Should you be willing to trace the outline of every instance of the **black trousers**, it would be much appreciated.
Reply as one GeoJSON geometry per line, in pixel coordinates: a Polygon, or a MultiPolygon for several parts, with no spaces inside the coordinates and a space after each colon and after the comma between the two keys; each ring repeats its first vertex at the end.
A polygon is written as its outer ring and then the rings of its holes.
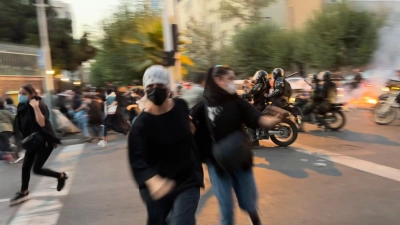
{"type": "Polygon", "coordinates": [[[31,172],[32,168],[34,173],[40,175],[57,178],[60,178],[61,174],[52,170],[43,167],[53,150],[53,146],[44,141],[38,148],[32,151],[26,151],[24,160],[22,168],[22,180],[21,191],[25,191],[28,190],[31,172]]]}
{"type": "Polygon", "coordinates": [[[151,199],[150,195],[147,189],[141,189],[140,192],[142,198],[146,205],[148,216],[147,225],[195,225],[196,223],[195,215],[200,197],[200,187],[193,187],[179,192],[174,192],[174,191],[170,194],[159,200],[155,200],[151,199]]]}
{"type": "Polygon", "coordinates": [[[12,135],[12,132],[8,131],[3,131],[5,132],[0,132],[0,151],[8,152],[12,151],[11,150],[10,140],[9,140],[12,135]]]}

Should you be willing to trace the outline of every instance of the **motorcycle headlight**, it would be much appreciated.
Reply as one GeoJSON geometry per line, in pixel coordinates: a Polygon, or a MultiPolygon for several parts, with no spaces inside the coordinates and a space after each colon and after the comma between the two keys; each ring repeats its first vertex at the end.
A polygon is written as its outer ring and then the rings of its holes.
{"type": "Polygon", "coordinates": [[[382,87],[381,90],[385,92],[389,92],[391,90],[387,87],[382,87]]]}

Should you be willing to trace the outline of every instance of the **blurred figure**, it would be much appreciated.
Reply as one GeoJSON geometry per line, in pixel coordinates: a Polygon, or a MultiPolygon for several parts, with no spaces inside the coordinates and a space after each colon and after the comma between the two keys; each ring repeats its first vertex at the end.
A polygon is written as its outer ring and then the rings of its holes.
{"type": "Polygon", "coordinates": [[[222,217],[220,225],[234,225],[234,219],[232,189],[235,191],[240,208],[244,210],[249,214],[252,224],[257,225],[261,224],[257,209],[257,190],[254,175],[252,170],[253,160],[250,141],[244,133],[243,124],[250,128],[255,129],[259,127],[271,128],[281,121],[279,118],[265,116],[251,105],[237,95],[235,81],[236,77],[234,71],[228,67],[224,66],[217,66],[209,68],[204,93],[205,100],[196,105],[192,110],[192,117],[196,127],[195,139],[198,147],[207,164],[213,191],[218,200],[222,217]],[[235,154],[231,154],[238,146],[242,146],[240,152],[246,155],[241,155],[240,158],[230,158],[226,155],[237,155],[235,150],[235,154]],[[228,153],[220,151],[221,149],[229,151],[228,153]],[[215,157],[216,154],[224,157],[215,157]],[[235,143],[238,141],[244,141],[241,143],[235,143]],[[231,167],[231,171],[226,169],[231,167]]]}
{"type": "Polygon", "coordinates": [[[94,96],[88,96],[88,105],[89,109],[88,113],[89,119],[88,123],[92,129],[94,136],[94,138],[100,138],[100,126],[102,123],[102,108],[101,104],[98,100],[98,97],[94,96]]]}
{"type": "Polygon", "coordinates": [[[206,73],[200,72],[196,74],[195,75],[193,79],[194,84],[192,88],[191,89],[187,89],[182,92],[181,98],[187,102],[190,110],[192,108],[203,99],[203,95],[206,77],[206,73]]]}
{"type": "Polygon", "coordinates": [[[106,89],[112,89],[116,90],[117,88],[114,86],[112,81],[111,80],[107,80],[106,82],[105,80],[106,89]]]}
{"type": "Polygon", "coordinates": [[[17,113],[17,109],[14,105],[14,103],[12,99],[10,98],[6,98],[5,101],[5,109],[12,113],[14,115],[18,114],[17,113]]]}
{"type": "Polygon", "coordinates": [[[157,64],[147,69],[143,77],[143,81],[148,101],[147,106],[133,124],[128,139],[129,160],[134,178],[139,187],[141,197],[145,203],[148,215],[147,224],[152,225],[168,224],[173,225],[196,225],[195,215],[200,195],[200,188],[203,184],[203,175],[200,161],[196,156],[196,149],[190,127],[189,112],[187,104],[180,98],[168,98],[171,88],[170,77],[167,69],[157,64]]]}
{"type": "Polygon", "coordinates": [[[106,110],[107,115],[103,122],[103,139],[99,141],[98,145],[104,147],[108,146],[107,145],[107,136],[108,130],[113,130],[119,133],[126,135],[128,134],[130,127],[126,120],[124,118],[122,114],[120,105],[120,101],[123,101],[121,95],[117,95],[112,88],[107,90],[106,105],[106,110]]]}
{"type": "Polygon", "coordinates": [[[10,137],[12,136],[14,129],[13,130],[13,125],[15,117],[16,116],[6,109],[5,108],[4,100],[0,98],[0,151],[7,152],[11,152],[10,137]]]}
{"type": "Polygon", "coordinates": [[[4,160],[7,161],[11,163],[15,161],[15,157],[13,156],[14,155],[8,152],[1,152],[0,150],[0,160],[4,160]]]}
{"type": "Polygon", "coordinates": [[[274,81],[273,85],[274,89],[272,93],[270,94],[265,93],[265,98],[266,96],[267,101],[271,101],[273,106],[276,106],[281,108],[283,107],[287,107],[289,103],[289,99],[291,98],[292,94],[292,89],[290,83],[285,80],[284,71],[284,70],[280,68],[275,68],[272,73],[274,81]]]}
{"type": "Polygon", "coordinates": [[[88,113],[90,101],[90,96],[86,95],[79,101],[74,99],[74,107],[76,107],[75,103],[79,103],[79,107],[71,109],[69,112],[70,115],[73,115],[73,119],[79,129],[81,129],[83,135],[85,139],[85,141],[89,142],[93,139],[92,138],[89,132],[88,127],[89,118],[88,113]]]}
{"type": "Polygon", "coordinates": [[[351,89],[355,89],[358,88],[363,79],[361,72],[362,74],[362,70],[358,69],[356,69],[355,71],[354,69],[355,75],[353,79],[353,80],[350,85],[351,85],[351,89]]]}
{"type": "Polygon", "coordinates": [[[139,80],[134,80],[132,83],[133,87],[132,88],[136,94],[142,97],[145,95],[144,91],[142,86],[139,85],[141,84],[139,80]]]}
{"type": "Polygon", "coordinates": [[[43,167],[55,147],[57,147],[57,144],[61,144],[60,139],[57,138],[49,119],[49,110],[43,101],[37,94],[34,88],[29,83],[20,88],[18,98],[20,103],[17,108],[16,123],[16,135],[22,135],[22,138],[26,138],[34,133],[42,137],[42,139],[37,147],[26,149],[26,152],[22,168],[22,183],[20,191],[10,200],[10,205],[14,205],[20,203],[29,199],[29,191],[28,191],[31,169],[36,174],[55,178],[58,180],[57,191],[61,191],[64,187],[65,183],[68,178],[67,174],[65,172],[59,173],[43,167]]]}

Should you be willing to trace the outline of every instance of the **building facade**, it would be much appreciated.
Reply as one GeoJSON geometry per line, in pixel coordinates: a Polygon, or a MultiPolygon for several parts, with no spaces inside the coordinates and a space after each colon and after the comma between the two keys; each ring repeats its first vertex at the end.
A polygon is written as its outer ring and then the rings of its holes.
{"type": "MultiPolygon", "coordinates": [[[[218,11],[221,5],[222,0],[181,0],[178,2],[179,20],[179,30],[185,31],[193,18],[198,26],[207,26],[211,28],[214,38],[220,41],[215,45],[220,46],[227,44],[231,41],[231,37],[241,29],[245,25],[238,19],[233,19],[227,20],[223,19],[218,11]]],[[[262,17],[268,22],[274,23],[284,29],[286,25],[286,19],[285,10],[286,0],[277,0],[268,7],[261,10],[262,17]]]]}
{"type": "Polygon", "coordinates": [[[38,68],[38,56],[39,48],[35,47],[16,45],[12,44],[0,43],[0,96],[9,95],[14,98],[21,85],[28,83],[32,84],[35,88],[39,90],[43,90],[43,79],[38,68]]]}
{"type": "Polygon", "coordinates": [[[67,19],[72,20],[72,16],[71,9],[70,5],[61,1],[51,0],[50,3],[54,9],[57,13],[57,17],[63,19],[67,19]]]}
{"type": "Polygon", "coordinates": [[[382,13],[386,14],[392,12],[400,12],[400,0],[308,0],[306,5],[304,0],[287,0],[286,7],[287,25],[285,26],[289,29],[297,29],[302,28],[309,19],[313,18],[315,11],[322,10],[322,8],[330,4],[341,3],[347,1],[353,9],[373,12],[376,13],[382,13]]]}

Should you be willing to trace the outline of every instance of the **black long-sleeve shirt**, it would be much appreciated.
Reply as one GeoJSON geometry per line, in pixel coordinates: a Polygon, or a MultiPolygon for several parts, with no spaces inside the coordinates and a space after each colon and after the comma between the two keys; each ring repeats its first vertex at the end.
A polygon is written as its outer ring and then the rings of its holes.
{"type": "Polygon", "coordinates": [[[193,135],[190,130],[189,121],[189,112],[188,107],[185,101],[181,99],[174,99],[175,105],[170,111],[160,115],[153,115],[144,111],[138,116],[131,128],[128,139],[128,144],[129,158],[132,172],[139,188],[146,188],[145,181],[157,175],[174,180],[177,184],[176,189],[180,190],[195,186],[203,186],[203,174],[200,160],[197,154],[193,135]]]}
{"type": "MultiPolygon", "coordinates": [[[[192,114],[193,120],[196,126],[196,131],[195,135],[196,143],[204,161],[211,160],[221,173],[223,171],[218,165],[211,152],[212,146],[211,138],[207,126],[208,118],[213,126],[213,131],[216,142],[237,131],[243,131],[243,124],[250,128],[255,129],[260,126],[258,124],[259,118],[263,115],[256,108],[244,100],[239,97],[230,101],[226,101],[220,104],[211,101],[207,101],[207,107],[204,100],[196,105],[192,110],[192,114]]],[[[252,165],[252,161],[245,164],[248,165],[252,165]]],[[[251,168],[246,166],[242,169],[246,169],[251,168]]]]}

